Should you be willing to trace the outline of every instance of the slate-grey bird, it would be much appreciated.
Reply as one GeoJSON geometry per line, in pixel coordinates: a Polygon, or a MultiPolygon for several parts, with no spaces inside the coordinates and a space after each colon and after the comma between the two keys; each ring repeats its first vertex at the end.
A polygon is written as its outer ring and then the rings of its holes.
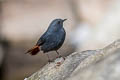
{"type": "MultiPolygon", "coordinates": [[[[51,51],[56,51],[56,52],[60,58],[61,56],[58,52],[57,50],[61,47],[64,42],[66,35],[66,33],[63,27],[63,22],[68,19],[56,19],[52,21],[49,26],[47,30],[40,38],[34,47],[28,50],[27,53],[30,53],[32,55],[36,55],[39,51],[43,51],[43,53],[45,53],[51,51]]],[[[50,59],[47,53],[48,60],[50,61],[50,59]]]]}

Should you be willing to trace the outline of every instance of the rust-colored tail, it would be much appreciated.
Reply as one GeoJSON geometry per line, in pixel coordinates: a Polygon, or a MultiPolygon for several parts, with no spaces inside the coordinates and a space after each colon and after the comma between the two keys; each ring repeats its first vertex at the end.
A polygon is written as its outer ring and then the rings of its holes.
{"type": "Polygon", "coordinates": [[[32,55],[36,55],[40,50],[39,47],[41,46],[34,46],[34,47],[30,49],[25,53],[28,53],[32,55]]]}

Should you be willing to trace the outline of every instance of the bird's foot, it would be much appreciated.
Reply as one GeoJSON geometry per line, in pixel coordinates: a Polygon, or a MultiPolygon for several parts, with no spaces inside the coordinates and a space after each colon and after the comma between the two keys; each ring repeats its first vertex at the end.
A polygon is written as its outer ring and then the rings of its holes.
{"type": "Polygon", "coordinates": [[[60,66],[65,60],[65,57],[61,57],[64,58],[60,61],[56,63],[56,66],[60,66]]]}
{"type": "Polygon", "coordinates": [[[49,65],[51,62],[55,62],[52,60],[48,60],[49,65]]]}
{"type": "Polygon", "coordinates": [[[57,56],[56,58],[61,58],[62,57],[65,61],[65,57],[61,56],[57,56]]]}
{"type": "Polygon", "coordinates": [[[58,56],[55,58],[61,58],[63,56],[58,56]]]}
{"type": "Polygon", "coordinates": [[[64,59],[65,61],[65,57],[61,57],[64,59]]]}

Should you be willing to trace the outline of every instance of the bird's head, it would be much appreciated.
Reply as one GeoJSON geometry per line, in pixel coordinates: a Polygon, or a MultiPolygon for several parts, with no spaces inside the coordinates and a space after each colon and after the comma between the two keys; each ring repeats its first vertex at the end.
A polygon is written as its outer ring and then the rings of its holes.
{"type": "Polygon", "coordinates": [[[57,27],[63,27],[63,22],[67,20],[68,19],[56,19],[52,21],[50,25],[50,26],[57,27]]]}

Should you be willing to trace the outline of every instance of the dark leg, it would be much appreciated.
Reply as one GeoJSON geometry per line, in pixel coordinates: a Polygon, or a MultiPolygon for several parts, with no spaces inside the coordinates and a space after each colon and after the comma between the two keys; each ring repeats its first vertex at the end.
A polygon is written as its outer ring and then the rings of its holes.
{"type": "Polygon", "coordinates": [[[58,51],[56,51],[56,52],[58,56],[59,57],[57,58],[62,57],[58,51]]]}
{"type": "Polygon", "coordinates": [[[47,54],[46,53],[48,60],[49,63],[52,62],[50,59],[49,55],[47,54]]]}
{"type": "Polygon", "coordinates": [[[56,49],[56,52],[58,56],[58,58],[62,57],[65,61],[65,57],[63,57],[56,49]]]}

